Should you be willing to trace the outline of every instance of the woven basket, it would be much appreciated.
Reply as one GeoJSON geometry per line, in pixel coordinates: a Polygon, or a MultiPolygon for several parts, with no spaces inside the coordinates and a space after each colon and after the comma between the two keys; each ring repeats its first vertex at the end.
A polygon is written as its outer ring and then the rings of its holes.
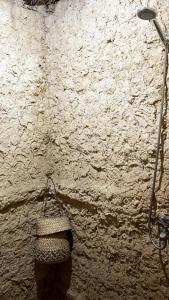
{"type": "Polygon", "coordinates": [[[70,257],[70,247],[67,235],[67,230],[70,230],[71,228],[68,217],[58,217],[54,218],[44,217],[38,220],[36,225],[37,237],[35,251],[35,259],[40,262],[43,263],[53,264],[62,262],[66,260],[70,257]]]}
{"type": "Polygon", "coordinates": [[[24,0],[24,2],[28,5],[32,6],[39,5],[47,5],[56,3],[58,0],[24,0]]]}

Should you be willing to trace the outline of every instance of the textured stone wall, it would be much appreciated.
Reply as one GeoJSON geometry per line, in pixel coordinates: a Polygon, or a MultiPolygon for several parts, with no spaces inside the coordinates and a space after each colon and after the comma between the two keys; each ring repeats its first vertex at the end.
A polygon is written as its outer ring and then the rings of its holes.
{"type": "Polygon", "coordinates": [[[8,300],[36,299],[36,291],[34,281],[34,267],[32,247],[32,227],[38,211],[40,211],[40,200],[44,190],[45,182],[46,163],[45,156],[48,139],[47,132],[47,123],[45,119],[45,103],[43,100],[43,95],[46,88],[46,75],[44,71],[45,60],[44,40],[45,36],[44,27],[44,19],[41,14],[25,9],[21,4],[13,1],[1,0],[0,3],[0,299],[4,300],[8,300]]]}
{"type": "MultiPolygon", "coordinates": [[[[168,288],[160,266],[158,253],[148,241],[147,232],[147,209],[149,201],[149,195],[155,157],[155,150],[161,94],[163,51],[157,34],[149,22],[140,21],[136,16],[136,11],[141,5],[141,1],[96,0],[92,1],[62,0],[56,6],[55,12],[46,18],[48,51],[47,58],[47,63],[49,75],[48,104],[48,112],[51,120],[52,140],[48,153],[53,166],[53,175],[60,197],[68,208],[75,232],[75,239],[72,264],[73,264],[71,286],[68,294],[74,299],[168,299],[168,288]]],[[[169,144],[166,139],[164,151],[164,172],[161,190],[158,194],[158,199],[162,209],[168,208],[168,196],[169,144]]],[[[159,21],[168,28],[168,18],[169,4],[165,1],[149,1],[159,12],[159,21]]],[[[163,258],[167,261],[166,249],[163,258]]],[[[142,5],[147,5],[147,1],[142,1],[142,5]]]]}
{"type": "MultiPolygon", "coordinates": [[[[149,242],[147,236],[147,209],[155,156],[155,150],[161,94],[163,52],[157,34],[150,24],[137,19],[136,12],[141,4],[153,6],[159,11],[159,20],[165,29],[169,26],[168,16],[169,6],[167,1],[70,0],[61,0],[45,14],[44,8],[34,11],[25,8],[21,1],[0,0],[0,76],[1,80],[0,97],[0,188],[0,300],[32,300],[37,299],[36,290],[36,277],[33,258],[34,228],[36,217],[40,214],[46,181],[46,174],[51,174],[56,186],[58,200],[63,201],[71,220],[74,236],[74,246],[72,254],[72,273],[68,265],[56,266],[57,272],[53,269],[40,269],[42,276],[40,292],[44,300],[50,300],[54,294],[51,284],[59,287],[52,299],[62,300],[62,289],[68,289],[68,299],[76,300],[149,299],[168,299],[168,287],[161,269],[158,254],[149,242]],[[51,282],[48,277],[49,273],[53,278],[51,282]]],[[[161,188],[157,195],[160,211],[168,211],[169,142],[166,138],[164,150],[164,169],[161,188]]],[[[51,191],[48,212],[54,215],[60,213],[51,191]]],[[[162,255],[168,267],[167,249],[162,255]]]]}

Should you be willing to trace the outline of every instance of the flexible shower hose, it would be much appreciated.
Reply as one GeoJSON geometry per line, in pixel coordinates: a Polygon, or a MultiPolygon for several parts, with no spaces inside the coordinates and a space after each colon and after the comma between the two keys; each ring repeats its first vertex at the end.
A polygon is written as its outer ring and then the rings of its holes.
{"type": "Polygon", "coordinates": [[[162,245],[160,237],[159,238],[159,244],[156,244],[156,243],[153,239],[152,233],[153,229],[153,219],[152,221],[153,208],[155,204],[156,200],[155,193],[156,195],[156,187],[157,171],[158,163],[159,159],[160,147],[162,144],[162,132],[164,117],[164,104],[166,104],[167,100],[167,83],[168,65],[168,44],[165,45],[164,69],[163,80],[162,95],[160,113],[159,123],[157,141],[156,155],[155,162],[153,178],[150,199],[150,204],[148,212],[148,231],[150,240],[155,247],[156,248],[160,250],[162,250],[166,247],[167,243],[167,239],[164,240],[162,245]]]}

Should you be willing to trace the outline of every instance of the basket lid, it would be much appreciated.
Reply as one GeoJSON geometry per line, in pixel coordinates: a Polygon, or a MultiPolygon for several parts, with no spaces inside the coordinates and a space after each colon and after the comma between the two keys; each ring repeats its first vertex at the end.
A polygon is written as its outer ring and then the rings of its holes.
{"type": "Polygon", "coordinates": [[[46,235],[51,234],[68,230],[72,229],[71,228],[70,222],[68,218],[64,216],[62,217],[46,217],[40,218],[37,220],[36,227],[36,231],[37,235],[46,235]]]}

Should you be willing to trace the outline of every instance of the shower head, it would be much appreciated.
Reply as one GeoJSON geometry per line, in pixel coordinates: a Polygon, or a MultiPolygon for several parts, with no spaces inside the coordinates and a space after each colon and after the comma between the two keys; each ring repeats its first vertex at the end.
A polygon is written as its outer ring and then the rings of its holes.
{"type": "Polygon", "coordinates": [[[148,20],[151,21],[151,19],[158,33],[160,38],[164,45],[165,47],[168,43],[168,41],[163,33],[163,32],[157,20],[156,19],[157,14],[155,10],[151,8],[145,7],[137,11],[137,15],[140,19],[144,20],[148,20]]]}
{"type": "Polygon", "coordinates": [[[137,15],[140,19],[145,20],[150,20],[155,19],[157,14],[155,10],[154,9],[150,9],[150,8],[145,7],[141,9],[140,8],[137,12],[137,15]]]}

